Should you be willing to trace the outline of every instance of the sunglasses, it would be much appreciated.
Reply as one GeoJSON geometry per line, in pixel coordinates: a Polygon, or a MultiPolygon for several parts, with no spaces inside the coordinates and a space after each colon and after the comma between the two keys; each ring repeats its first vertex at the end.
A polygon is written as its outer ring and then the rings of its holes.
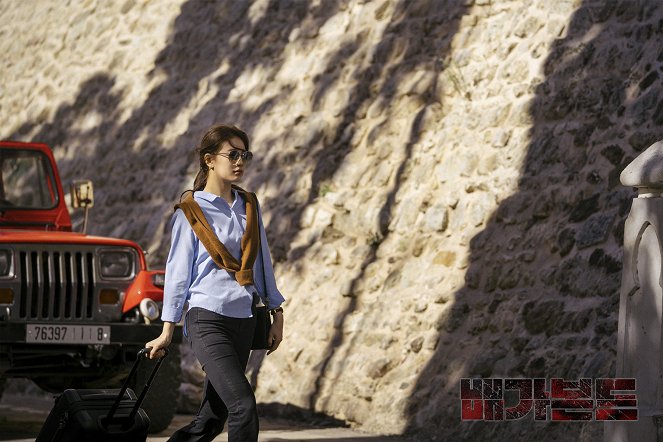
{"type": "Polygon", "coordinates": [[[240,158],[245,162],[250,162],[253,158],[253,153],[249,151],[232,150],[227,153],[217,153],[214,155],[219,155],[228,158],[232,163],[238,162],[240,158]]]}

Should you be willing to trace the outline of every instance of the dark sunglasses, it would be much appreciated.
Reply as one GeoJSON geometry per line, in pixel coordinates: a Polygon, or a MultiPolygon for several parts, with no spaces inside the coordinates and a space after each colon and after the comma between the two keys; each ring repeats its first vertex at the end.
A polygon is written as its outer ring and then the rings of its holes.
{"type": "Polygon", "coordinates": [[[216,153],[215,155],[223,156],[227,158],[232,162],[237,162],[241,158],[245,162],[250,162],[253,158],[253,153],[249,151],[232,150],[227,153],[216,153]]]}

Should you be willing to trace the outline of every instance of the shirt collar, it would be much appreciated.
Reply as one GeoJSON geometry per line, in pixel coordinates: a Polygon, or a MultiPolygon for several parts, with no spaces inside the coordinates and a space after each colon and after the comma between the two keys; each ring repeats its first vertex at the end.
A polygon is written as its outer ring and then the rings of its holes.
{"type": "MultiPolygon", "coordinates": [[[[222,200],[222,198],[221,197],[209,192],[203,191],[196,191],[194,196],[203,199],[212,203],[218,200],[222,200]]],[[[238,192],[234,189],[232,189],[233,194],[234,198],[234,201],[237,201],[238,196],[238,192]]]]}

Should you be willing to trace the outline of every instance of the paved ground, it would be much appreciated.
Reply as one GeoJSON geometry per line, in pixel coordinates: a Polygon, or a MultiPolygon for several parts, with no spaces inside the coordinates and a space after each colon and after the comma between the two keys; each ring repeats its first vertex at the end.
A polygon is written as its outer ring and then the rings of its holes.
{"type": "MultiPolygon", "coordinates": [[[[11,394],[5,394],[0,401],[0,441],[17,442],[32,442],[36,437],[53,403],[52,399],[40,398],[11,394]]],[[[297,422],[266,418],[261,418],[261,428],[260,441],[337,441],[348,442],[411,441],[412,439],[400,437],[393,437],[366,434],[342,427],[326,428],[316,428],[301,422],[297,422]]],[[[162,433],[148,437],[148,442],[166,441],[169,435],[178,428],[192,420],[190,415],[177,415],[167,430],[162,433]]],[[[217,437],[214,442],[227,441],[227,432],[217,437]]]]}

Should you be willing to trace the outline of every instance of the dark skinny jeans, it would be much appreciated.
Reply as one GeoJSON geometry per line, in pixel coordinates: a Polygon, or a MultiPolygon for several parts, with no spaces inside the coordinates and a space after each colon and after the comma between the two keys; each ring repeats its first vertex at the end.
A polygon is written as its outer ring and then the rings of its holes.
{"type": "Polygon", "coordinates": [[[206,375],[202,403],[194,420],[188,425],[175,432],[169,442],[195,442],[211,441],[222,432],[226,419],[228,423],[228,441],[233,442],[257,442],[259,427],[254,393],[245,373],[255,326],[255,318],[234,318],[225,316],[200,308],[194,307],[189,310],[185,319],[188,337],[195,355],[201,364],[206,375]]]}

